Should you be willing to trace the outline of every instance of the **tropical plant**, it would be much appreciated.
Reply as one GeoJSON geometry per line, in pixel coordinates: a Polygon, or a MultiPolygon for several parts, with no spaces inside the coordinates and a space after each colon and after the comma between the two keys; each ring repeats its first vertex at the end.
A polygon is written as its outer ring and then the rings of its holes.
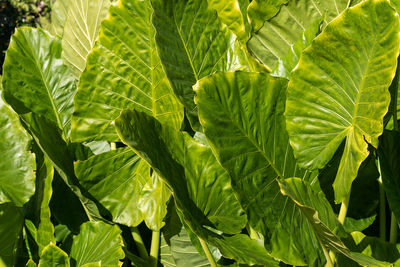
{"type": "Polygon", "coordinates": [[[113,3],[108,0],[58,0],[53,5],[51,20],[41,23],[45,29],[18,28],[12,38],[5,58],[0,107],[0,150],[5,157],[0,164],[0,266],[354,266],[396,266],[400,264],[400,255],[397,232],[400,215],[400,135],[398,125],[398,103],[400,23],[397,11],[399,1],[377,0],[354,1],[240,0],[120,0],[113,3]]]}

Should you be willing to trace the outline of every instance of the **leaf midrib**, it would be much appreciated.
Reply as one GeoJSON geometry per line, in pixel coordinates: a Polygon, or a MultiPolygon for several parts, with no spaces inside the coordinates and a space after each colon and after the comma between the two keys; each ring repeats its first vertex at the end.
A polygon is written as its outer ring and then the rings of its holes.
{"type": "MultiPolygon", "coordinates": [[[[44,74],[41,68],[40,69],[41,66],[39,60],[33,50],[33,46],[29,46],[31,54],[32,57],[37,69],[38,69],[41,77],[41,80],[45,88],[49,99],[53,109],[57,122],[58,127],[63,131],[64,134],[65,130],[64,127],[62,125],[59,115],[57,111],[56,105],[52,97],[51,91],[50,91],[45,79],[44,74]]],[[[25,50],[24,46],[19,43],[19,46],[24,50],[25,50]]],[[[47,41],[49,41],[48,37],[47,39],[46,37],[47,41]]],[[[17,37],[16,40],[18,40],[17,37]]],[[[25,33],[24,36],[25,38],[25,33]]]]}

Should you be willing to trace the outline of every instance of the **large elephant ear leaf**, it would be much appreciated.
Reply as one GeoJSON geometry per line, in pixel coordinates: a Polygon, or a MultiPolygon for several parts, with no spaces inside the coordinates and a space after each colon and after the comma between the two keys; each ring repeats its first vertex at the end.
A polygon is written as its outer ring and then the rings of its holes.
{"type": "Polygon", "coordinates": [[[241,203],[247,213],[250,226],[257,231],[266,236],[272,236],[268,241],[271,248],[271,254],[289,264],[298,265],[314,264],[317,259],[323,258],[322,251],[315,249],[311,244],[317,242],[316,238],[309,234],[309,226],[299,215],[299,210],[281,194],[275,178],[297,176],[307,179],[310,173],[298,167],[291,149],[285,127],[284,111],[285,107],[287,80],[279,78],[274,78],[267,74],[257,73],[236,72],[234,73],[217,73],[202,79],[195,86],[196,96],[195,100],[199,109],[199,118],[208,141],[220,163],[228,172],[232,179],[232,186],[238,195],[241,203]],[[303,229],[303,231],[294,231],[290,229],[303,229]]]}
{"type": "Polygon", "coordinates": [[[87,55],[93,47],[99,32],[101,23],[107,14],[107,11],[110,4],[109,0],[94,1],[86,0],[69,0],[70,2],[68,13],[65,23],[64,32],[62,40],[62,45],[63,51],[62,56],[64,61],[70,68],[77,79],[85,67],[86,59],[87,55]]]}
{"type": "Polygon", "coordinates": [[[383,116],[387,112],[390,100],[388,88],[395,74],[396,68],[396,59],[399,52],[399,23],[398,16],[386,0],[368,0],[343,12],[341,16],[331,22],[303,53],[296,69],[292,72],[288,88],[286,110],[287,129],[295,155],[301,165],[311,169],[322,168],[331,158],[342,141],[346,138],[345,148],[334,183],[335,198],[336,202],[342,202],[349,193],[351,185],[357,174],[360,164],[368,155],[368,142],[376,147],[378,143],[378,137],[383,131],[383,116]]]}
{"type": "MultiPolygon", "coordinates": [[[[197,161],[196,169],[192,175],[185,175],[184,164],[184,157],[185,137],[181,132],[161,125],[156,119],[141,112],[126,109],[115,122],[116,129],[122,140],[132,148],[136,153],[150,164],[154,171],[159,174],[172,190],[177,208],[192,231],[199,237],[220,249],[223,255],[243,263],[253,264],[257,263],[269,266],[276,266],[276,262],[268,253],[264,247],[255,240],[251,240],[247,235],[238,234],[232,236],[216,234],[214,221],[219,220],[221,225],[228,233],[232,231],[233,224],[227,227],[223,220],[233,220],[235,232],[239,231],[245,221],[240,211],[223,209],[221,205],[227,205],[235,209],[235,205],[230,204],[235,201],[228,195],[233,193],[226,181],[217,182],[215,186],[204,178],[215,180],[215,176],[208,177],[199,173],[200,165],[206,163],[205,172],[208,167],[215,168],[213,161],[203,163],[203,156],[211,155],[210,151],[204,151],[201,159],[197,161]],[[204,188],[196,188],[196,181],[210,185],[204,188]],[[208,199],[213,199],[211,206],[207,207],[208,199]],[[238,215],[243,218],[238,220],[238,215]],[[154,147],[159,148],[154,151],[154,147]],[[225,187],[220,186],[225,183],[225,187]],[[208,214],[203,213],[208,210],[208,214]],[[237,221],[242,221],[238,225],[237,221]]],[[[196,164],[193,155],[189,163],[196,164]]],[[[205,148],[199,147],[200,152],[205,148]]]]}
{"type": "Polygon", "coordinates": [[[324,27],[332,20],[348,7],[350,3],[356,1],[342,0],[308,1],[298,1],[294,0],[284,1],[280,0],[273,4],[268,0],[260,0],[250,4],[256,8],[260,7],[262,11],[255,12],[253,8],[249,13],[252,23],[256,23],[255,28],[256,32],[248,42],[248,47],[252,54],[264,64],[268,69],[273,70],[279,59],[282,59],[290,50],[293,45],[302,38],[303,32],[310,28],[316,20],[322,19],[324,27]],[[265,16],[265,21],[260,20],[261,13],[268,13],[274,11],[278,13],[273,16],[265,16]],[[280,7],[279,13],[276,11],[280,7]],[[281,5],[283,2],[288,4],[281,5]]]}
{"type": "Polygon", "coordinates": [[[15,203],[18,207],[24,205],[34,193],[35,189],[35,174],[34,172],[36,167],[35,160],[35,155],[29,151],[31,143],[31,138],[22,126],[17,115],[0,97],[0,141],[0,153],[7,156],[0,161],[0,203],[11,202],[15,203]]]}
{"type": "Polygon", "coordinates": [[[334,232],[344,231],[339,228],[341,227],[328,201],[322,192],[314,192],[311,188],[309,184],[298,178],[290,178],[288,179],[280,180],[279,183],[282,194],[289,196],[291,200],[298,206],[304,216],[311,226],[321,246],[324,248],[325,256],[330,257],[327,251],[333,251],[337,253],[340,253],[363,266],[390,266],[390,264],[385,262],[381,262],[369,256],[362,254],[351,252],[334,232]]]}
{"type": "Polygon", "coordinates": [[[234,50],[235,37],[223,23],[219,19],[216,11],[208,6],[208,1],[180,0],[151,0],[154,11],[152,21],[156,31],[156,41],[161,61],[175,93],[186,108],[193,127],[198,129],[197,112],[194,102],[194,93],[192,87],[198,80],[216,71],[226,71],[246,68],[247,63],[241,64],[244,62],[240,56],[239,50],[234,50]]]}
{"type": "Polygon", "coordinates": [[[62,130],[65,139],[68,137],[70,129],[70,121],[73,109],[73,98],[76,90],[75,81],[70,71],[63,63],[61,57],[61,41],[52,37],[41,29],[25,28],[19,28],[12,37],[9,48],[5,59],[4,68],[4,75],[2,81],[6,100],[16,111],[20,102],[31,111],[45,117],[55,123],[62,130]]]}
{"type": "Polygon", "coordinates": [[[152,8],[149,0],[141,1],[121,0],[110,6],[108,15],[101,25],[98,41],[88,56],[86,68],[80,78],[79,89],[74,101],[75,107],[72,123],[72,132],[71,137],[74,141],[97,140],[120,141],[111,122],[118,117],[122,109],[135,108],[155,117],[161,121],[166,122],[175,128],[179,128],[183,117],[183,108],[174,94],[166,77],[157,54],[154,37],[155,33],[151,21],[152,8]]]}
{"type": "Polygon", "coordinates": [[[89,263],[101,262],[101,265],[113,267],[119,266],[119,259],[124,258],[124,253],[122,249],[122,239],[120,235],[121,231],[116,225],[112,226],[102,222],[87,222],[83,224],[82,223],[79,235],[74,237],[70,255],[71,258],[75,260],[77,266],[82,266],[89,263]]]}

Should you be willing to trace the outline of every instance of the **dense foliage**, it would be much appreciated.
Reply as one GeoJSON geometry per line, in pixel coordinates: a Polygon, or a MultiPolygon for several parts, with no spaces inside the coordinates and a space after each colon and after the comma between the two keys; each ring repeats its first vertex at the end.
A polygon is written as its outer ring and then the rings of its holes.
{"type": "Polygon", "coordinates": [[[399,2],[395,0],[334,0],[330,1],[264,0],[121,0],[114,2],[107,0],[59,0],[52,4],[52,17],[40,20],[41,28],[19,27],[13,35],[5,57],[0,104],[0,151],[4,157],[0,164],[0,266],[329,266],[400,266],[400,253],[397,232],[400,215],[400,137],[398,122],[399,103],[398,99],[400,31],[399,2]]]}

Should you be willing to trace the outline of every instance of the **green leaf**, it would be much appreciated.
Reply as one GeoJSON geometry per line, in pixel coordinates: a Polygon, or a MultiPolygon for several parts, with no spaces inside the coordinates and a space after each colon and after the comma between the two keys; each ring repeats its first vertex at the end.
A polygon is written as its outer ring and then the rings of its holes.
{"type": "Polygon", "coordinates": [[[155,47],[154,30],[150,20],[152,12],[149,0],[141,1],[122,0],[110,7],[108,16],[103,22],[100,30],[98,42],[88,56],[86,69],[81,75],[78,92],[75,98],[75,109],[72,124],[72,133],[71,137],[74,141],[97,140],[120,141],[111,122],[118,117],[122,109],[134,108],[145,112],[174,127],[179,129],[183,116],[183,109],[174,95],[162,67],[155,47]]]}
{"type": "Polygon", "coordinates": [[[54,227],[51,221],[51,213],[49,205],[52,194],[52,184],[54,172],[54,169],[49,160],[45,157],[43,164],[39,170],[38,174],[40,187],[38,190],[40,190],[40,222],[37,231],[37,241],[39,248],[39,256],[44,248],[51,243],[55,244],[56,242],[54,235],[54,227]]]}
{"type": "Polygon", "coordinates": [[[186,108],[192,127],[198,128],[197,122],[197,113],[193,98],[194,94],[192,87],[198,80],[216,71],[228,71],[246,68],[247,63],[243,63],[241,56],[235,48],[235,38],[225,25],[220,22],[216,11],[208,7],[207,1],[185,0],[151,0],[154,11],[152,21],[156,31],[156,41],[160,57],[168,78],[176,95],[186,108]]]}
{"type": "Polygon", "coordinates": [[[140,196],[139,203],[139,207],[141,211],[144,215],[144,219],[147,227],[153,231],[159,231],[165,224],[163,220],[167,213],[167,203],[171,197],[171,193],[169,189],[156,172],[153,172],[150,178],[147,182],[142,189],[140,196]]]}
{"type": "Polygon", "coordinates": [[[36,263],[31,259],[29,259],[25,266],[28,267],[37,267],[36,263]]]}
{"type": "Polygon", "coordinates": [[[198,253],[196,249],[193,245],[184,227],[182,226],[181,230],[178,234],[171,236],[161,236],[160,259],[161,263],[166,267],[188,266],[197,267],[211,266],[206,257],[202,256],[198,253]]]}
{"type": "MultiPolygon", "coordinates": [[[[203,202],[198,208],[190,195],[190,185],[194,183],[186,177],[183,165],[184,163],[184,148],[185,146],[183,134],[168,127],[162,127],[158,121],[142,112],[127,110],[122,113],[115,123],[117,131],[122,140],[132,148],[136,153],[150,164],[154,171],[160,175],[172,190],[177,208],[181,211],[186,222],[194,233],[219,249],[223,255],[229,258],[234,258],[241,262],[250,263],[258,263],[275,266],[275,262],[268,254],[264,247],[254,240],[250,240],[248,236],[243,235],[225,236],[219,235],[204,227],[215,229],[215,226],[210,222],[213,218],[208,219],[200,208],[204,206],[203,202]],[[156,151],[153,147],[157,147],[156,151]]],[[[201,196],[207,196],[211,194],[220,196],[218,202],[212,203],[213,207],[212,213],[216,215],[224,213],[214,209],[233,193],[227,184],[227,188],[219,188],[219,190],[211,192],[212,187],[203,189],[201,196]]],[[[232,220],[238,211],[229,211],[232,220]]],[[[233,205],[228,203],[224,203],[224,205],[233,205]]],[[[202,202],[207,200],[203,198],[202,202]]]]}
{"type": "Polygon", "coordinates": [[[184,137],[185,147],[184,154],[185,152],[184,165],[185,175],[188,182],[189,195],[196,205],[205,214],[207,214],[207,218],[214,224],[217,229],[229,234],[235,234],[240,233],[241,229],[245,227],[247,221],[246,216],[235,195],[232,190],[230,178],[228,174],[217,161],[207,143],[200,143],[185,133],[184,137]]]}
{"type": "Polygon", "coordinates": [[[296,176],[308,179],[310,173],[297,167],[285,128],[285,120],[284,116],[286,80],[272,77],[267,74],[257,73],[236,72],[234,73],[217,73],[199,81],[195,87],[196,95],[195,100],[199,108],[199,117],[206,136],[218,160],[229,173],[232,178],[232,186],[238,194],[241,203],[248,215],[250,226],[265,236],[270,246],[271,252],[274,257],[278,257],[289,264],[300,265],[311,264],[321,256],[321,251],[316,250],[312,244],[318,241],[314,237],[308,234],[309,225],[297,215],[301,212],[280,193],[279,187],[275,180],[279,177],[289,177],[296,176]],[[292,230],[300,228],[304,228],[302,233],[292,230]]]}
{"type": "Polygon", "coordinates": [[[54,244],[50,244],[44,248],[39,261],[38,267],[69,267],[70,265],[69,259],[67,254],[62,250],[55,245],[54,244]]]}
{"type": "Polygon", "coordinates": [[[138,157],[130,148],[119,148],[119,149],[96,155],[85,161],[78,161],[75,166],[75,171],[81,185],[111,213],[114,222],[120,223],[129,226],[137,226],[145,219],[149,227],[154,230],[158,230],[163,226],[162,220],[166,212],[166,203],[169,198],[169,192],[157,177],[150,177],[150,166],[138,157]]]}
{"type": "Polygon", "coordinates": [[[70,255],[72,259],[74,259],[76,263],[76,267],[82,266],[88,263],[93,263],[101,261],[101,264],[105,266],[118,266],[119,259],[124,258],[124,253],[122,249],[122,239],[120,235],[121,231],[116,225],[112,226],[102,222],[87,222],[81,225],[81,229],[79,235],[75,236],[73,242],[70,255]]]}
{"type": "Polygon", "coordinates": [[[17,251],[19,245],[23,227],[24,221],[24,216],[21,208],[17,207],[12,203],[7,203],[3,204],[0,204],[0,265],[4,264],[4,266],[15,266],[16,258],[18,256],[17,251]]]}
{"type": "Polygon", "coordinates": [[[394,77],[399,49],[399,22],[394,11],[385,0],[368,0],[343,12],[341,16],[331,22],[303,53],[297,67],[292,73],[289,85],[286,109],[287,128],[295,155],[301,165],[311,169],[322,168],[330,159],[345,137],[346,144],[334,185],[336,203],[340,203],[349,194],[352,181],[356,178],[357,172],[361,163],[369,154],[367,142],[376,147],[383,127],[382,119],[388,108],[390,97],[387,89],[394,77]]]}
{"type": "MultiPolygon", "coordinates": [[[[274,16],[267,19],[261,29],[255,33],[248,43],[248,48],[268,69],[273,70],[279,59],[283,59],[293,45],[301,39],[304,32],[311,27],[314,22],[323,18],[323,25],[326,26],[329,22],[340,14],[344,10],[348,7],[351,1],[347,0],[311,1],[302,1],[290,0],[286,5],[282,5],[279,12],[274,16]]],[[[274,11],[279,7],[280,0],[276,5],[266,4],[274,11]]],[[[256,23],[260,24],[259,19],[256,23]]],[[[267,11],[270,9],[264,9],[267,11]]]]}
{"type": "Polygon", "coordinates": [[[262,27],[265,21],[273,17],[278,13],[281,6],[281,5],[285,4],[290,0],[253,0],[250,4],[247,11],[248,13],[249,19],[253,28],[253,31],[256,32],[262,27]]]}
{"type": "Polygon", "coordinates": [[[383,134],[379,140],[379,146],[378,151],[379,161],[381,169],[381,174],[383,186],[387,197],[390,208],[395,215],[397,220],[400,221],[400,154],[400,133],[398,132],[385,130],[383,134]]]}
{"type": "Polygon", "coordinates": [[[21,116],[26,128],[32,136],[43,153],[50,161],[62,179],[72,192],[78,197],[82,207],[84,208],[88,216],[100,217],[98,208],[95,202],[89,198],[83,189],[75,175],[73,163],[74,159],[65,141],[61,136],[62,132],[56,126],[56,125],[44,117],[37,115],[33,113],[29,113],[21,116]]]}
{"type": "Polygon", "coordinates": [[[15,203],[18,207],[24,205],[34,193],[35,189],[35,176],[34,172],[36,167],[35,160],[35,155],[29,151],[31,141],[30,137],[21,125],[17,114],[7,105],[3,101],[0,96],[0,141],[0,153],[4,156],[0,163],[0,203],[11,202],[15,203]]]}
{"type": "Polygon", "coordinates": [[[110,4],[109,0],[94,1],[86,0],[69,0],[68,13],[65,23],[62,41],[62,57],[64,61],[78,79],[83,70],[84,70],[87,56],[93,47],[98,35],[101,23],[107,14],[108,8],[110,4]]]}
{"type": "Polygon", "coordinates": [[[310,186],[298,178],[290,178],[288,179],[280,180],[279,183],[282,193],[289,196],[300,209],[310,224],[321,245],[328,251],[333,251],[337,253],[340,253],[364,266],[391,266],[388,263],[379,261],[367,255],[354,253],[349,250],[335,233],[340,225],[329,203],[325,198],[322,192],[318,193],[313,192],[310,186]]]}
{"type": "Polygon", "coordinates": [[[249,0],[234,0],[224,1],[212,0],[208,0],[209,7],[216,10],[219,18],[238,38],[241,42],[245,42],[249,39],[250,35],[250,25],[247,18],[247,9],[249,5],[249,0]]]}
{"type": "Polygon", "coordinates": [[[68,10],[70,5],[71,0],[59,0],[52,4],[51,11],[51,18],[50,22],[47,18],[41,16],[40,22],[43,28],[48,31],[52,34],[56,36],[62,37],[63,35],[64,29],[64,25],[68,14],[68,10]]]}
{"type": "Polygon", "coordinates": [[[63,132],[64,140],[69,136],[70,126],[70,121],[73,109],[73,97],[76,90],[75,81],[71,73],[65,65],[63,65],[61,57],[61,42],[40,29],[26,28],[18,28],[12,37],[5,61],[4,66],[3,86],[6,101],[16,110],[18,110],[16,99],[33,112],[43,116],[56,123],[63,132]],[[13,99],[8,97],[9,94],[13,99]]]}
{"type": "Polygon", "coordinates": [[[315,22],[311,24],[311,26],[304,31],[302,37],[298,41],[294,43],[283,58],[279,58],[277,64],[271,74],[272,76],[277,77],[281,77],[285,78],[289,80],[289,76],[291,71],[295,68],[300,58],[302,51],[311,44],[312,40],[320,33],[320,25],[322,21],[322,18],[318,18],[315,22]]]}

